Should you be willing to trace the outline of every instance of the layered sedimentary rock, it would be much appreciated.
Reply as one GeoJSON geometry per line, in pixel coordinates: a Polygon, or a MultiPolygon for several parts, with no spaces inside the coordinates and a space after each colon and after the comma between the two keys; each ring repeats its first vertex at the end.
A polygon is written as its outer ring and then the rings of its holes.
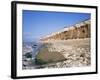
{"type": "Polygon", "coordinates": [[[53,33],[44,37],[40,39],[42,41],[53,40],[51,39],[56,40],[64,40],[71,39],[75,39],[80,38],[78,39],[83,38],[90,38],[90,33],[91,29],[90,20],[85,20],[87,21],[84,21],[80,23],[74,25],[68,28],[64,28],[63,30],[53,33]]]}

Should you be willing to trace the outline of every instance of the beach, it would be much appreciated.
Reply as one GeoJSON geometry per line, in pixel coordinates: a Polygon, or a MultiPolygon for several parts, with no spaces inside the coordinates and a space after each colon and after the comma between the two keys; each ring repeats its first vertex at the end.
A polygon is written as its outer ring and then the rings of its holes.
{"type": "Polygon", "coordinates": [[[36,43],[30,43],[32,44],[25,47],[27,48],[23,48],[23,69],[33,69],[48,68],[61,68],[76,67],[81,67],[90,66],[91,64],[91,54],[90,49],[91,51],[90,44],[90,38],[85,38],[83,39],[77,39],[61,40],[55,40],[41,41],[42,46],[40,48],[40,45],[36,43]],[[25,54],[28,54],[28,57],[26,57],[27,55],[25,54]],[[31,58],[30,56],[31,54],[31,58]],[[36,46],[33,46],[34,45],[36,46]]]}
{"type": "Polygon", "coordinates": [[[42,65],[41,66],[41,67],[48,68],[58,68],[71,67],[90,66],[91,62],[91,58],[90,47],[90,38],[85,38],[83,39],[77,39],[61,40],[52,40],[41,42],[45,44],[46,44],[46,48],[44,48],[41,50],[40,51],[41,53],[39,54],[39,58],[43,60],[41,61],[46,61],[49,63],[42,65]],[[49,62],[50,58],[51,60],[53,61],[49,62]],[[48,52],[50,53],[48,54],[47,52],[48,52]],[[48,50],[48,51],[44,51],[47,50],[48,50]],[[57,55],[54,55],[55,54],[57,55]]]}

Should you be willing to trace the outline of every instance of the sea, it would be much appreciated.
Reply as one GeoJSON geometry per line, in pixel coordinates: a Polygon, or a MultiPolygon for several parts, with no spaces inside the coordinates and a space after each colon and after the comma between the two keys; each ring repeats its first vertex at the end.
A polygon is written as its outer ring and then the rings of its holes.
{"type": "Polygon", "coordinates": [[[43,47],[43,44],[39,41],[35,41],[37,42],[23,42],[23,54],[27,54],[25,53],[30,52],[32,53],[32,57],[34,58],[38,52],[41,47],[43,47]]]}
{"type": "Polygon", "coordinates": [[[23,70],[24,69],[37,68],[36,66],[37,66],[35,63],[35,58],[39,51],[43,46],[43,45],[44,44],[39,41],[34,41],[32,42],[23,42],[22,56],[23,60],[22,58],[23,61],[22,62],[23,67],[22,65],[23,70]],[[31,53],[32,54],[32,58],[26,58],[25,55],[26,54],[28,53],[31,53]]]}

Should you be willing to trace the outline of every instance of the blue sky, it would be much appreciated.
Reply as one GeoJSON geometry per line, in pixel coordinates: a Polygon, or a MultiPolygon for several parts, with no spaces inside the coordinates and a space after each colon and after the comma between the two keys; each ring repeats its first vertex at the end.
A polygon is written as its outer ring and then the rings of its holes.
{"type": "Polygon", "coordinates": [[[23,14],[22,12],[23,16],[22,15],[23,19],[23,25],[22,23],[23,29],[23,35],[22,33],[23,37],[23,40],[26,41],[33,41],[39,39],[39,38],[49,34],[53,32],[58,31],[64,28],[64,27],[68,27],[75,24],[85,20],[88,19],[90,19],[91,15],[88,13],[79,13],[63,12],[56,12],[40,11],[35,11],[27,10],[23,10],[23,14]]]}

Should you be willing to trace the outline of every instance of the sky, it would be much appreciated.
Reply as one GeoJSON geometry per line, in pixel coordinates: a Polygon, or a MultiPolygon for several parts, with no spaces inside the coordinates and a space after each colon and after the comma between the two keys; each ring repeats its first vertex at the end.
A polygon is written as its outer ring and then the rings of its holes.
{"type": "Polygon", "coordinates": [[[49,34],[60,30],[64,28],[65,27],[70,27],[70,26],[80,22],[91,18],[91,15],[88,13],[81,13],[65,12],[59,12],[43,11],[39,11],[27,10],[23,10],[22,17],[23,21],[22,19],[23,24],[22,22],[23,29],[22,33],[23,37],[23,40],[27,42],[28,41],[32,41],[40,39],[40,38],[49,34]]]}

